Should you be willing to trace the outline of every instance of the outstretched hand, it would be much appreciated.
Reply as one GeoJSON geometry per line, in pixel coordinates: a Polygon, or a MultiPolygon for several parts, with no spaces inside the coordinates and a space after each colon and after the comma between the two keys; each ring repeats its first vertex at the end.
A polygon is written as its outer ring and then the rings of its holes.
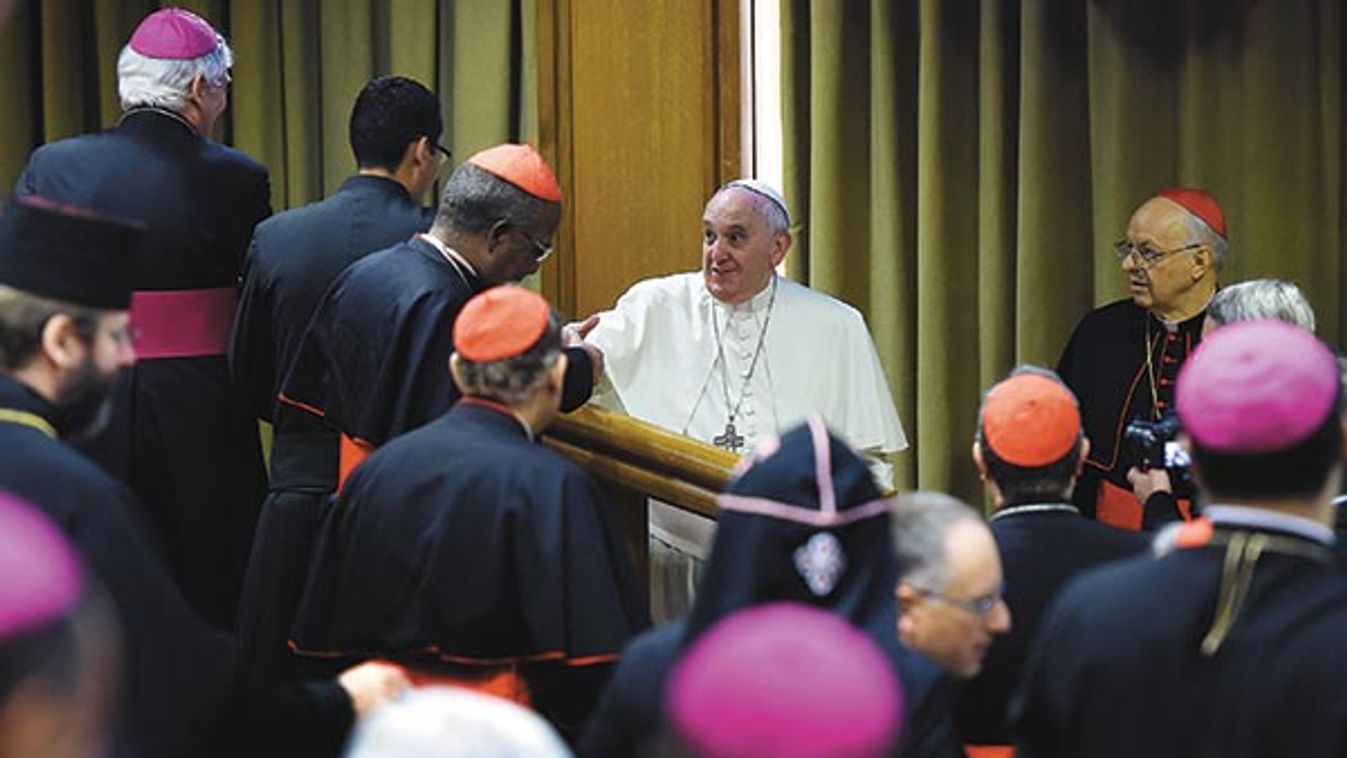
{"type": "Polygon", "coordinates": [[[563,347],[570,347],[579,346],[584,339],[599,323],[599,314],[594,314],[581,321],[568,323],[562,327],[561,335],[563,347]]]}
{"type": "Polygon", "coordinates": [[[598,347],[584,342],[584,338],[598,325],[600,318],[598,314],[594,314],[581,321],[568,323],[561,328],[562,347],[582,347],[590,357],[593,369],[593,383],[598,386],[604,375],[604,358],[603,353],[598,347]]]}

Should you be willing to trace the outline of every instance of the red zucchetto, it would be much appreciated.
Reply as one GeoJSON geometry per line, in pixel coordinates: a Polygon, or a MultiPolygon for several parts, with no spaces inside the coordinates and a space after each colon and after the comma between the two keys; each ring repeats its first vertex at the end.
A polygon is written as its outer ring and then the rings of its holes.
{"type": "Polygon", "coordinates": [[[496,176],[533,196],[546,201],[557,203],[563,202],[561,188],[552,170],[542,155],[529,145],[507,143],[483,150],[470,157],[467,162],[496,176]]]}
{"type": "Polygon", "coordinates": [[[503,360],[520,355],[537,343],[547,328],[550,311],[547,301],[538,294],[519,286],[505,285],[483,291],[467,302],[458,316],[453,327],[453,339],[455,350],[461,358],[475,362],[487,362],[503,360]]]}

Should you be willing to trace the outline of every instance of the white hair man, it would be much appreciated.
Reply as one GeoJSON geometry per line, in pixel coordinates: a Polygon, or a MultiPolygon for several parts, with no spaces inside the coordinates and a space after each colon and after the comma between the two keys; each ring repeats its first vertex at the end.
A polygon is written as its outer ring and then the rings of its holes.
{"type": "MultiPolygon", "coordinates": [[[[702,219],[702,270],[638,282],[621,297],[612,311],[604,312],[586,340],[603,350],[607,382],[601,388],[600,401],[646,421],[737,452],[751,449],[761,439],[789,430],[814,412],[869,460],[882,488],[892,487],[892,471],[886,457],[908,446],[878,356],[862,315],[853,307],[776,274],[791,245],[790,216],[784,200],[775,189],[757,180],[739,179],[720,187],[706,205],[702,219]]],[[[652,512],[654,575],[668,578],[668,589],[652,592],[656,617],[677,615],[687,604],[693,564],[671,552],[704,560],[712,526],[707,520],[657,505],[652,512]]]]}
{"type": "Polygon", "coordinates": [[[124,114],[113,129],[47,144],[34,151],[14,190],[16,195],[36,195],[138,221],[148,229],[133,262],[131,314],[138,360],[112,393],[112,423],[106,433],[84,445],[84,451],[135,489],[175,580],[194,610],[217,628],[230,629],[257,514],[266,485],[256,426],[234,397],[225,355],[236,303],[240,264],[255,224],[270,213],[267,170],[244,154],[209,140],[226,108],[233,54],[225,40],[207,21],[183,9],[165,8],[148,15],[137,27],[118,58],[118,89],[124,114]]]}
{"type": "MultiPolygon", "coordinates": [[[[1085,315],[1072,334],[1058,362],[1057,372],[1079,400],[1083,430],[1092,445],[1076,488],[1074,500],[1083,513],[1110,525],[1135,530],[1143,528],[1143,507],[1127,480],[1127,472],[1140,461],[1140,455],[1124,444],[1123,431],[1131,421],[1156,422],[1172,414],[1174,386],[1178,370],[1200,341],[1205,311],[1215,292],[1229,246],[1226,218],[1215,197],[1200,189],[1176,187],[1164,190],[1140,205],[1130,217],[1124,237],[1113,248],[1121,269],[1128,279],[1130,297],[1102,306],[1085,315]]],[[[1187,514],[1192,492],[1181,492],[1180,506],[1187,514]]]]}

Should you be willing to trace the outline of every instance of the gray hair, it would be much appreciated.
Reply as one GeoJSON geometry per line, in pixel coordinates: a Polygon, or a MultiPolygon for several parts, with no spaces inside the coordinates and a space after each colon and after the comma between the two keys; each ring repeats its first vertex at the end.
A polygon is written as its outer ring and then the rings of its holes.
{"type": "Polygon", "coordinates": [[[1213,253],[1213,265],[1218,273],[1223,269],[1228,256],[1229,244],[1226,238],[1217,233],[1204,221],[1184,208],[1189,244],[1201,244],[1207,246],[1213,253]]]}
{"type": "Polygon", "coordinates": [[[534,196],[505,180],[471,163],[464,163],[454,170],[443,190],[434,226],[450,229],[459,233],[484,233],[502,219],[517,227],[526,229],[534,227],[547,208],[555,204],[534,196]]]}
{"type": "Polygon", "coordinates": [[[942,493],[930,491],[917,491],[900,496],[891,509],[892,539],[898,562],[900,580],[914,586],[934,591],[940,591],[948,581],[948,557],[946,553],[946,536],[954,525],[964,521],[984,522],[981,515],[970,506],[958,499],[942,493]]]}
{"type": "Polygon", "coordinates": [[[551,310],[546,328],[535,344],[520,355],[496,361],[474,362],[458,356],[459,379],[465,394],[494,398],[508,405],[515,406],[524,403],[544,381],[561,355],[560,318],[555,310],[551,310]]]}
{"type": "Polygon", "coordinates": [[[140,106],[153,106],[179,113],[186,108],[188,91],[193,80],[200,75],[210,87],[222,87],[227,83],[229,70],[234,62],[232,50],[222,36],[217,34],[218,44],[214,50],[195,59],[157,59],[144,56],[133,50],[129,44],[122,49],[118,61],[118,90],[122,109],[127,110],[140,106]]]}
{"type": "Polygon", "coordinates": [[[754,208],[767,225],[773,235],[789,233],[790,227],[790,222],[785,210],[777,201],[745,184],[735,180],[720,187],[713,195],[708,204],[724,193],[734,190],[739,190],[749,197],[754,208]]]}
{"type": "Polygon", "coordinates": [[[1275,279],[1256,279],[1235,284],[1222,289],[1215,294],[1208,309],[1208,315],[1219,325],[1254,319],[1277,319],[1300,327],[1311,332],[1315,332],[1316,324],[1314,312],[1301,290],[1293,283],[1275,279]]]}

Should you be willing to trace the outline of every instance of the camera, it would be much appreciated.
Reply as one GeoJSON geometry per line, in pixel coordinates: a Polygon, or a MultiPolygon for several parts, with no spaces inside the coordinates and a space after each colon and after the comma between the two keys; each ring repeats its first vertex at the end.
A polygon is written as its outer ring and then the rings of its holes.
{"type": "Polygon", "coordinates": [[[1189,485],[1190,481],[1188,469],[1190,461],[1187,453],[1176,439],[1181,428],[1177,415],[1168,413],[1153,422],[1140,419],[1132,420],[1125,429],[1123,438],[1127,459],[1133,461],[1138,468],[1144,470],[1163,468],[1169,472],[1172,483],[1176,491],[1189,485]]]}

